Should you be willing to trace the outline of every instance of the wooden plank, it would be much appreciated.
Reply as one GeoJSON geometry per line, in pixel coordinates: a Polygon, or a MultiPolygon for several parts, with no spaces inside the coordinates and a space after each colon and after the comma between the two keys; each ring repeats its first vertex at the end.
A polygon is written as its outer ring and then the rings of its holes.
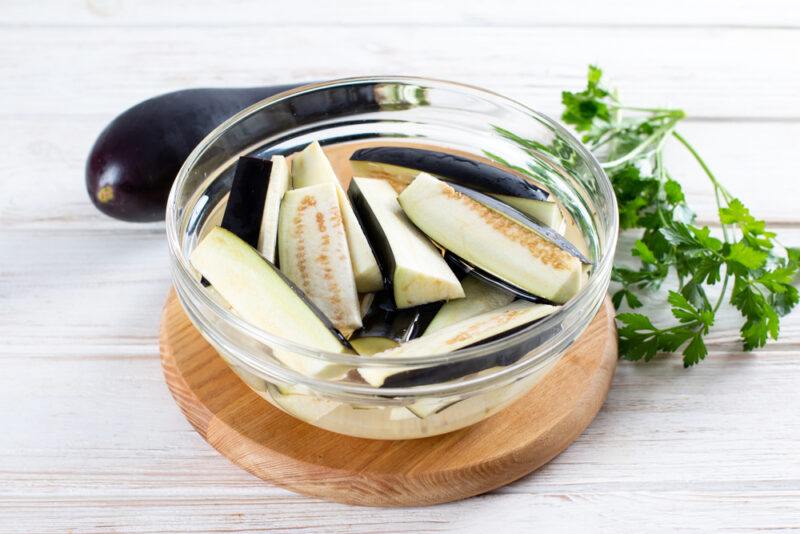
{"type": "MultiPolygon", "coordinates": [[[[157,353],[157,337],[160,309],[170,284],[167,252],[162,231],[148,232],[116,230],[85,232],[26,230],[5,230],[0,236],[0,250],[15,251],[11,261],[4,261],[0,270],[0,360],[16,360],[24,353],[26,359],[69,361],[85,357],[103,360],[118,355],[123,358],[154,357],[157,353]]],[[[724,308],[709,339],[709,345],[720,353],[739,354],[738,331],[741,321],[736,310],[724,308]]],[[[784,318],[781,339],[761,351],[785,354],[800,347],[800,313],[784,318]]],[[[660,295],[644,309],[659,320],[671,320],[660,295]]],[[[781,231],[780,237],[790,243],[800,243],[800,229],[781,231]]],[[[621,248],[629,247],[631,238],[626,238],[621,248]]]]}
{"type": "MultiPolygon", "coordinates": [[[[323,0],[309,0],[303,5],[302,17],[291,20],[281,19],[281,24],[305,27],[332,23],[338,26],[376,25],[487,26],[623,26],[642,25],[667,28],[693,26],[726,27],[800,27],[800,17],[792,0],[772,0],[756,3],[740,0],[726,2],[724,10],[714,3],[679,0],[657,7],[624,0],[610,0],[602,3],[590,2],[562,2],[539,6],[523,0],[507,1],[497,8],[487,9],[486,3],[476,0],[447,0],[432,2],[421,0],[409,0],[388,9],[383,3],[365,0],[330,2],[323,0]]],[[[5,0],[3,21],[5,25],[103,26],[114,25],[156,26],[161,25],[179,26],[256,25],[265,27],[275,23],[275,15],[286,5],[275,1],[238,0],[227,2],[223,10],[215,3],[184,0],[169,2],[122,0],[61,1],[49,0],[37,3],[34,10],[26,0],[5,0]]]]}
{"type": "Polygon", "coordinates": [[[439,507],[393,511],[357,509],[296,497],[262,483],[227,462],[201,441],[179,414],[161,380],[157,359],[72,359],[58,362],[20,358],[4,362],[0,402],[16,408],[3,415],[7,430],[0,444],[0,509],[5,522],[22,531],[110,531],[191,531],[224,527],[245,530],[262,521],[279,530],[301,525],[315,531],[367,531],[384,522],[387,529],[451,530],[486,525],[503,517],[511,531],[519,531],[536,518],[544,524],[581,527],[583,520],[607,529],[653,514],[664,527],[697,527],[705,531],[741,526],[797,525],[800,469],[795,459],[800,418],[796,408],[800,395],[795,383],[799,361],[784,354],[769,353],[753,357],[714,358],[687,373],[672,360],[643,366],[621,363],[606,406],[592,425],[562,456],[539,472],[489,496],[439,507]],[[735,510],[746,504],[746,522],[735,510]],[[564,503],[573,513],[556,512],[564,503]],[[518,510],[536,509],[534,516],[518,510]]]}
{"type": "Polygon", "coordinates": [[[73,112],[113,114],[138,101],[164,91],[194,86],[263,85],[389,72],[449,79],[487,87],[544,110],[557,108],[561,90],[584,86],[586,64],[597,63],[604,67],[628,101],[644,105],[680,105],[694,117],[767,119],[777,121],[800,119],[800,70],[789,67],[785,53],[800,46],[800,31],[686,28],[664,33],[645,28],[519,28],[361,27],[345,28],[335,25],[316,28],[297,39],[297,29],[280,26],[232,28],[216,26],[200,28],[94,28],[87,32],[64,28],[8,27],[0,35],[0,79],[5,80],[0,115],[16,114],[50,116],[73,112]],[[764,90],[765,80],[769,80],[769,91],[764,90]]]}
{"type": "MultiPolygon", "coordinates": [[[[67,229],[76,229],[130,232],[138,228],[153,233],[164,228],[161,224],[131,225],[108,218],[93,208],[83,186],[83,165],[96,135],[110,119],[110,115],[85,115],[77,113],[46,118],[22,116],[0,117],[0,145],[17,157],[0,160],[0,175],[10,177],[4,183],[4,195],[0,196],[0,220],[5,228],[63,231],[67,229]]],[[[705,158],[720,180],[761,218],[775,224],[792,225],[797,222],[797,200],[795,195],[781,193],[784,184],[793,189],[795,156],[800,150],[800,123],[748,123],[736,126],[723,122],[686,123],[682,130],[705,158]]],[[[691,205],[703,222],[709,223],[715,221],[716,209],[710,184],[686,152],[676,146],[669,145],[667,162],[675,177],[683,183],[691,205]]],[[[558,107],[553,107],[549,112],[558,114],[558,107]]]]}
{"type": "MultiPolygon", "coordinates": [[[[150,231],[116,229],[105,231],[4,230],[0,237],[0,250],[15,252],[0,268],[0,361],[18,360],[23,353],[26,359],[69,361],[83,358],[105,360],[118,356],[123,359],[152,358],[157,354],[157,337],[160,309],[170,284],[167,252],[162,230],[150,231]]],[[[736,310],[724,308],[709,339],[709,346],[720,354],[740,354],[738,331],[741,321],[736,310]]],[[[783,319],[782,338],[761,351],[782,354],[800,348],[800,313],[783,319]]],[[[659,320],[671,320],[660,295],[644,309],[659,320]]],[[[800,243],[800,229],[781,230],[781,238],[790,243],[800,243]]],[[[631,239],[627,237],[620,249],[629,249],[631,239]]]]}

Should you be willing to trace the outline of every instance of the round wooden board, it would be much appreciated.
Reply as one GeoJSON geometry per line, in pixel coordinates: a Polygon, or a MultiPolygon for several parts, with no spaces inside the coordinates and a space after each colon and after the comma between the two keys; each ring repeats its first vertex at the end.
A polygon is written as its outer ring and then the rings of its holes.
{"type": "Polygon", "coordinates": [[[457,500],[490,491],[526,475],[551,460],[573,442],[591,422],[605,400],[616,365],[617,351],[613,307],[608,299],[586,331],[563,358],[528,394],[497,414],[473,426],[441,436],[405,441],[385,441],[354,438],[326,431],[300,421],[276,409],[244,384],[191,324],[172,291],[166,302],[161,321],[160,341],[162,364],[168,387],[186,417],[205,440],[235,464],[269,482],[302,494],[350,504],[378,506],[410,506],[435,504],[457,500]]]}

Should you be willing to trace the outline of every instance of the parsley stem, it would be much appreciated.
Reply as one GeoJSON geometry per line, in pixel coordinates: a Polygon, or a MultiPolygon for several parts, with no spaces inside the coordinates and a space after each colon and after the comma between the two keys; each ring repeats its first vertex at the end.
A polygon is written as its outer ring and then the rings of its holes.
{"type": "MultiPolygon", "coordinates": [[[[715,198],[718,210],[722,208],[722,200],[720,194],[726,202],[730,201],[730,195],[719,182],[704,160],[690,143],[677,131],[672,132],[673,137],[679,141],[690,153],[710,180],[714,188],[715,198]]],[[[721,226],[725,242],[731,242],[728,226],[720,221],[721,226]]]]}
{"type": "Polygon", "coordinates": [[[613,107],[619,110],[623,110],[647,113],[656,114],[663,114],[663,115],[680,119],[685,118],[685,113],[682,109],[659,108],[652,108],[633,106],[614,105],[613,107]]]}
{"type": "Polygon", "coordinates": [[[650,136],[624,155],[614,160],[602,163],[601,166],[605,169],[613,168],[635,159],[639,157],[651,145],[657,141],[661,141],[675,125],[676,121],[672,121],[656,129],[650,136]]]}

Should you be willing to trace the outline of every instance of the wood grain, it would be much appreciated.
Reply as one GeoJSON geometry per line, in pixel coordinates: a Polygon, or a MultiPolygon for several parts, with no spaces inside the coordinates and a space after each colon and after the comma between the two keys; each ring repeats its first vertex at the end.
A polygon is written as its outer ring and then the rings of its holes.
{"type": "MultiPolygon", "coordinates": [[[[389,18],[383,3],[359,0],[342,0],[334,3],[327,0],[306,0],[302,20],[282,20],[282,25],[304,28],[325,24],[353,26],[362,25],[384,26],[388,25],[472,27],[478,26],[573,27],[587,26],[614,27],[649,26],[655,28],[710,27],[775,28],[800,27],[800,15],[793,0],[766,0],[756,3],[745,0],[729,0],[721,10],[716,3],[679,0],[670,3],[670,9],[656,9],[641,3],[622,0],[608,0],[602,3],[592,2],[548,2],[545,9],[541,3],[524,0],[506,0],[501,9],[487,9],[483,0],[405,0],[402,9],[393,9],[389,18]]],[[[274,21],[274,12],[284,6],[279,0],[230,0],[222,11],[214,1],[176,0],[166,3],[149,0],[40,0],[34,12],[26,0],[4,0],[4,25],[37,26],[197,26],[230,25],[269,27],[274,21]]]]}
{"type": "Polygon", "coordinates": [[[683,107],[692,118],[741,118],[776,122],[800,119],[800,70],[787,64],[786,53],[798,46],[797,30],[723,28],[686,28],[668,32],[633,26],[624,30],[611,28],[505,27],[372,26],[368,24],[352,27],[331,23],[310,28],[297,40],[297,28],[280,24],[229,27],[213,24],[206,27],[96,27],[81,31],[59,27],[6,27],[0,34],[0,45],[9,59],[0,63],[0,78],[6,98],[0,101],[0,116],[24,112],[50,116],[73,113],[68,103],[80,102],[82,112],[111,115],[160,92],[200,86],[266,85],[361,75],[398,73],[447,79],[486,87],[543,111],[558,110],[563,89],[581,89],[585,84],[586,64],[599,62],[627,102],[647,106],[683,107]],[[71,61],[91,49],[91,61],[71,61]],[[40,81],[29,84],[9,83],[13,78],[40,81]],[[165,49],[170,49],[170,60],[160,60],[165,49]],[[99,74],[118,83],[105,84],[99,74]],[[57,91],[46,80],[58,80],[57,91]],[[764,80],[770,80],[768,92],[764,90],[764,80]]]}
{"type": "Polygon", "coordinates": [[[370,440],[340,435],[306,424],[273,407],[245,385],[192,325],[172,291],[167,299],[162,316],[160,347],[165,378],[176,402],[198,433],[228,459],[266,481],[306,495],[349,504],[377,506],[419,506],[454,501],[490,491],[530,473],[563,451],[592,421],[606,398],[617,360],[613,307],[608,298],[591,324],[550,372],[528,393],[503,411],[470,427],[439,436],[405,441],[370,440]]]}

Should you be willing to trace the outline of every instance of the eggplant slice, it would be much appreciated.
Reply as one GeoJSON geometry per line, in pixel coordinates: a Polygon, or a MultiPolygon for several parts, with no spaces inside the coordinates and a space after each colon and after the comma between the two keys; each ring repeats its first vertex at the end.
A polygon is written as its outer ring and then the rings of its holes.
{"type": "MultiPolygon", "coordinates": [[[[231,306],[242,319],[272,334],[299,344],[320,350],[336,353],[350,353],[352,348],[344,337],[310,299],[272,264],[260,255],[254,248],[226,229],[215,226],[194,249],[190,257],[191,265],[213,284],[214,288],[231,306]]],[[[324,378],[342,377],[348,368],[318,359],[290,353],[275,348],[274,355],[289,367],[305,375],[324,378]]]]}
{"type": "Polygon", "coordinates": [[[458,322],[510,304],[515,298],[514,294],[484,282],[473,276],[468,276],[462,280],[462,287],[465,293],[465,298],[449,301],[441,307],[425,330],[424,335],[427,335],[458,322]]]}
{"type": "Polygon", "coordinates": [[[378,265],[365,235],[330,162],[318,142],[314,141],[292,159],[292,175],[293,187],[297,189],[325,183],[331,183],[335,185],[349,248],[352,266],[358,291],[364,293],[378,291],[383,288],[383,283],[378,265]]]}
{"type": "MultiPolygon", "coordinates": [[[[580,258],[573,254],[574,246],[564,244],[565,240],[556,233],[552,236],[534,227],[531,221],[518,212],[500,211],[487,206],[470,195],[458,191],[449,184],[422,172],[398,197],[398,201],[412,222],[435,242],[479,268],[526,291],[557,303],[564,303],[579,291],[583,283],[583,271],[580,258]]],[[[510,210],[505,204],[498,203],[510,210]]]]}
{"type": "Polygon", "coordinates": [[[260,232],[256,249],[269,261],[276,264],[276,252],[278,232],[278,223],[281,200],[288,189],[290,185],[289,165],[283,156],[278,155],[271,157],[271,171],[269,175],[261,222],[260,232]]]}
{"type": "Polygon", "coordinates": [[[439,176],[448,181],[453,181],[470,188],[488,193],[499,194],[544,201],[549,200],[549,193],[516,175],[489,164],[452,154],[417,148],[392,146],[359,149],[350,157],[354,172],[360,169],[370,169],[369,164],[378,165],[378,169],[388,166],[392,169],[391,175],[410,182],[420,171],[439,176]],[[404,172],[396,168],[412,169],[418,171],[414,173],[404,172]]]}
{"type": "Polygon", "coordinates": [[[286,192],[280,208],[278,245],[281,262],[280,269],[331,321],[341,332],[347,336],[362,325],[358,297],[344,228],[335,186],[331,182],[286,192]]]}
{"type": "Polygon", "coordinates": [[[396,306],[401,309],[438,301],[462,298],[464,293],[458,280],[431,241],[410,222],[397,202],[397,193],[386,180],[353,177],[348,192],[358,216],[367,232],[384,277],[384,285],[391,288],[396,306]]]}
{"type": "Polygon", "coordinates": [[[222,228],[229,230],[249,245],[253,247],[257,247],[261,230],[262,217],[264,210],[272,164],[269,160],[251,157],[240,157],[237,163],[233,180],[221,224],[222,228]]]}
{"type": "MultiPolygon", "coordinates": [[[[375,355],[382,357],[407,357],[446,353],[481,343],[527,326],[556,311],[560,307],[521,301],[516,301],[504,307],[469,318],[413,340],[398,347],[375,355]]],[[[503,350],[485,356],[439,366],[410,368],[406,367],[364,367],[357,370],[364,380],[375,387],[416,385],[450,380],[499,365],[507,365],[523,356],[527,351],[521,353],[517,350],[503,350]]],[[[526,341],[526,348],[531,344],[526,341]]]]}
{"type": "Polygon", "coordinates": [[[355,175],[383,178],[407,184],[411,182],[419,172],[425,172],[436,176],[445,181],[458,184],[496,197],[538,220],[543,224],[560,231],[565,223],[557,202],[552,199],[550,193],[515,174],[476,160],[448,153],[418,148],[395,146],[362,148],[351,155],[351,165],[355,175]]]}
{"type": "MultiPolygon", "coordinates": [[[[249,245],[257,248],[260,242],[262,222],[272,165],[270,161],[258,158],[245,156],[238,158],[230,190],[221,222],[221,227],[235,234],[249,245]]],[[[207,288],[210,284],[207,278],[201,277],[201,284],[207,288]]]]}

